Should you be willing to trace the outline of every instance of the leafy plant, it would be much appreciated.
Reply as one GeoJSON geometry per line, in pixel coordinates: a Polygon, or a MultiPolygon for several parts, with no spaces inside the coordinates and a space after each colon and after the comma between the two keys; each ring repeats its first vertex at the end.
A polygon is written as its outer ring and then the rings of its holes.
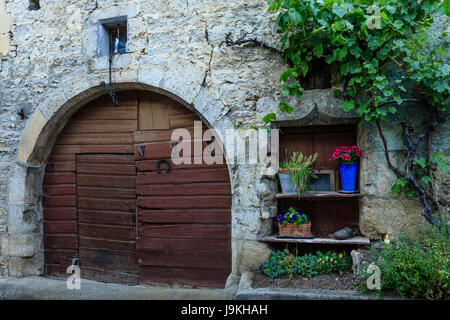
{"type": "Polygon", "coordinates": [[[319,155],[316,153],[313,155],[305,156],[300,152],[293,152],[289,155],[286,149],[286,157],[287,161],[280,163],[280,169],[286,169],[290,171],[291,177],[291,183],[294,188],[298,189],[299,195],[308,191],[308,185],[310,178],[315,176],[312,172],[311,166],[313,165],[319,155]]]}
{"type": "MultiPolygon", "coordinates": [[[[446,227],[434,226],[429,226],[425,235],[419,237],[409,238],[402,236],[398,241],[394,241],[389,244],[383,244],[382,251],[372,245],[371,249],[370,262],[375,263],[380,269],[381,281],[380,296],[386,292],[393,291],[405,297],[433,299],[450,299],[450,240],[446,227]]],[[[367,265],[361,267],[361,275],[367,279],[370,275],[366,272],[367,265]]]]}
{"type": "MultiPolygon", "coordinates": [[[[310,67],[316,59],[324,60],[330,69],[332,78],[340,81],[340,89],[335,91],[335,95],[342,98],[342,109],[346,111],[355,110],[361,119],[360,123],[375,122],[385,150],[385,156],[388,166],[396,175],[398,179],[392,190],[397,193],[403,191],[410,196],[417,196],[423,206],[426,219],[432,224],[444,222],[439,214],[435,219],[434,213],[441,210],[432,189],[432,176],[429,172],[434,168],[427,163],[435,162],[435,167],[442,170],[449,170],[450,165],[441,151],[431,156],[429,141],[439,125],[447,120],[446,112],[450,90],[450,67],[445,50],[436,46],[428,46],[428,40],[432,36],[426,31],[432,23],[434,13],[448,13],[448,1],[428,0],[268,0],[270,12],[278,12],[277,22],[281,36],[281,55],[288,68],[280,75],[280,89],[283,96],[301,97],[304,90],[299,80],[311,72],[310,67]],[[406,103],[416,103],[430,114],[424,132],[413,137],[413,128],[406,118],[402,123],[402,139],[407,151],[407,163],[405,171],[392,165],[382,127],[382,121],[389,121],[389,115],[394,114],[406,103]],[[387,71],[394,68],[401,73],[398,77],[388,77],[387,71]],[[426,148],[418,148],[419,144],[426,141],[426,148]],[[421,174],[420,166],[425,172],[421,174]]],[[[278,108],[283,112],[292,113],[294,109],[287,101],[281,101],[278,108]]],[[[276,119],[273,113],[263,119],[266,123],[276,119]]],[[[448,37],[444,33],[445,39],[443,46],[448,47],[448,37]]]]}
{"type": "Polygon", "coordinates": [[[277,216],[277,220],[280,224],[285,225],[291,223],[295,225],[307,224],[310,222],[310,218],[309,214],[301,213],[299,208],[291,206],[288,210],[284,210],[281,214],[277,216]]]}
{"type": "Polygon", "coordinates": [[[351,259],[348,254],[344,252],[338,253],[331,251],[324,253],[317,251],[315,255],[310,253],[300,256],[295,256],[287,250],[281,251],[276,251],[272,252],[268,260],[263,263],[258,270],[260,273],[265,274],[270,277],[272,281],[277,278],[285,276],[292,280],[295,275],[305,276],[311,278],[320,274],[331,273],[337,273],[341,274],[351,268],[351,259]]]}

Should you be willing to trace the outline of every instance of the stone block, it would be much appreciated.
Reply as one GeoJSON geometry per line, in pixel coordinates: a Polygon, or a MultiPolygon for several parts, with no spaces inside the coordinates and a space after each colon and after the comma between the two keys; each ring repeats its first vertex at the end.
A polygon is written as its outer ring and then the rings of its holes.
{"type": "Polygon", "coordinates": [[[184,100],[190,105],[199,91],[205,75],[206,70],[206,66],[193,63],[192,61],[184,61],[180,59],[169,59],[168,66],[162,83],[162,87],[178,96],[184,100]]]}
{"type": "Polygon", "coordinates": [[[30,257],[34,256],[35,250],[35,240],[33,236],[9,236],[1,238],[1,253],[3,256],[22,257],[30,257]]]}
{"type": "Polygon", "coordinates": [[[10,38],[9,33],[4,33],[6,34],[0,34],[0,55],[5,55],[8,53],[10,44],[10,38]]]}
{"type": "Polygon", "coordinates": [[[32,153],[38,138],[42,130],[46,124],[47,120],[39,109],[33,113],[33,114],[26,127],[21,140],[18,150],[17,157],[20,162],[27,162],[29,158],[32,153]]]}
{"type": "Polygon", "coordinates": [[[152,69],[140,69],[138,75],[138,82],[141,83],[151,85],[157,87],[159,87],[163,76],[163,72],[159,69],[155,68],[150,68],[152,69]]]}

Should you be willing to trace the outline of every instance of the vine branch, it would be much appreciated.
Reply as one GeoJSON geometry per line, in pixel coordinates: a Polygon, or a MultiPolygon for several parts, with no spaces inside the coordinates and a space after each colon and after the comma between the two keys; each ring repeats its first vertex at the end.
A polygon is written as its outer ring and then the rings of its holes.
{"type": "Polygon", "coordinates": [[[224,41],[222,41],[219,45],[219,49],[224,43],[228,47],[233,46],[237,46],[241,45],[250,44],[271,50],[273,52],[280,54],[282,53],[280,49],[276,48],[265,42],[261,41],[256,38],[252,38],[246,39],[248,32],[245,32],[241,37],[236,40],[232,40],[231,32],[230,32],[228,33],[227,33],[224,41]]]}

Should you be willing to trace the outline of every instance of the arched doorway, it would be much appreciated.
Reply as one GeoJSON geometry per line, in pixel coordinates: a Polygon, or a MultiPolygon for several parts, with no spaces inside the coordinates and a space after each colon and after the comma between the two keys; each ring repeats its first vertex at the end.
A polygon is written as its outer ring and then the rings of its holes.
{"type": "Polygon", "coordinates": [[[178,284],[196,286],[224,287],[227,278],[231,271],[231,191],[228,171],[226,165],[187,164],[175,165],[169,160],[172,148],[171,133],[175,128],[186,128],[191,131],[195,121],[201,121],[197,115],[172,99],[157,93],[126,91],[118,95],[120,106],[114,106],[108,96],[102,96],[83,107],[71,118],[58,137],[48,158],[43,185],[44,197],[43,201],[45,273],[49,275],[65,274],[74,257],[78,257],[82,278],[129,284],[178,284]],[[168,160],[172,169],[166,173],[164,160],[168,160]],[[157,172],[158,162],[162,170],[157,172]]]}

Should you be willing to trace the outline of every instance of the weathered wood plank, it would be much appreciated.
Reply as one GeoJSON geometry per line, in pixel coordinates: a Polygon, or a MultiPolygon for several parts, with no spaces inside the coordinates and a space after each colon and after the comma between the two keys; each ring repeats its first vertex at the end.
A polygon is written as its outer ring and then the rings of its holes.
{"type": "Polygon", "coordinates": [[[42,201],[44,207],[75,207],[76,205],[76,195],[55,195],[48,197],[44,197],[42,201]]]}
{"type": "Polygon", "coordinates": [[[215,168],[217,169],[209,169],[187,170],[171,171],[167,173],[163,171],[159,174],[155,172],[138,173],[136,180],[137,185],[155,184],[170,183],[183,183],[188,182],[192,183],[201,182],[229,182],[229,174],[227,169],[215,168]]]}
{"type": "Polygon", "coordinates": [[[99,133],[93,133],[89,134],[82,134],[60,135],[54,145],[114,145],[133,144],[133,133],[109,133],[105,134],[99,133]]]}
{"type": "Polygon", "coordinates": [[[123,175],[134,176],[136,173],[136,169],[135,165],[108,164],[101,163],[95,164],[90,164],[92,163],[87,164],[79,163],[77,166],[77,173],[82,174],[99,174],[106,173],[109,175],[123,175]]]}
{"type": "Polygon", "coordinates": [[[131,152],[131,154],[93,154],[77,155],[77,164],[82,164],[89,163],[96,164],[100,163],[104,164],[127,165],[134,165],[135,161],[134,156],[131,152]]]}
{"type": "Polygon", "coordinates": [[[122,106],[114,107],[108,107],[96,106],[98,107],[83,108],[79,111],[72,117],[71,121],[90,120],[117,120],[121,119],[128,120],[137,120],[137,107],[126,107],[122,106]]]}
{"type": "Polygon", "coordinates": [[[76,185],[74,184],[61,184],[57,185],[45,185],[43,186],[43,190],[44,194],[48,196],[65,195],[76,195],[76,185]]]}
{"type": "Polygon", "coordinates": [[[89,279],[101,282],[112,283],[116,283],[126,285],[139,285],[139,277],[137,273],[125,272],[109,270],[100,269],[92,268],[84,266],[82,269],[82,274],[84,279],[89,279]]]}
{"type": "Polygon", "coordinates": [[[45,174],[43,182],[44,185],[67,184],[72,184],[76,183],[76,177],[75,173],[47,173],[49,174],[45,174]]]}
{"type": "Polygon", "coordinates": [[[58,208],[44,208],[43,211],[43,216],[44,220],[75,220],[77,217],[77,208],[73,207],[66,207],[62,208],[60,207],[58,208]]]}
{"type": "Polygon", "coordinates": [[[138,198],[137,203],[138,206],[144,208],[165,208],[169,209],[174,208],[229,208],[231,205],[231,196],[217,196],[173,196],[169,197],[159,196],[142,196],[138,198]]]}
{"type": "Polygon", "coordinates": [[[183,251],[161,250],[153,250],[143,249],[138,252],[139,261],[141,266],[152,266],[175,267],[196,268],[221,269],[227,269],[231,263],[231,255],[230,251],[183,251]]]}
{"type": "Polygon", "coordinates": [[[119,225],[130,226],[133,224],[133,217],[136,217],[135,213],[131,213],[104,211],[88,210],[78,209],[78,218],[80,223],[89,224],[119,225]]]}
{"type": "MultiPolygon", "coordinates": [[[[174,130],[152,130],[148,131],[138,131],[134,132],[134,143],[142,143],[163,142],[171,142],[172,140],[172,135],[174,130]]],[[[189,132],[192,138],[194,134],[194,128],[186,128],[189,132]]],[[[173,141],[179,141],[179,139],[177,139],[173,141]]]]}
{"type": "Polygon", "coordinates": [[[92,238],[98,238],[110,240],[127,241],[133,241],[136,237],[136,231],[130,226],[117,226],[95,225],[91,224],[79,223],[78,226],[79,236],[87,237],[92,238]]]}
{"type": "Polygon", "coordinates": [[[44,234],[44,248],[48,248],[48,249],[52,248],[57,249],[78,249],[78,236],[75,234],[44,234]]]}
{"type": "Polygon", "coordinates": [[[44,221],[43,226],[44,233],[50,234],[51,233],[61,233],[76,234],[77,232],[77,222],[74,220],[67,220],[65,221],[44,221]]]}
{"type": "Polygon", "coordinates": [[[83,187],[79,186],[77,189],[77,195],[80,197],[93,197],[104,198],[104,199],[108,198],[131,199],[136,198],[136,190],[134,189],[107,188],[89,187],[83,187]]]}
{"type": "Polygon", "coordinates": [[[231,269],[221,269],[191,268],[174,268],[160,267],[140,266],[139,281],[142,284],[166,284],[173,285],[177,284],[181,285],[207,287],[215,287],[224,288],[226,280],[231,272],[231,269]]]}
{"type": "Polygon", "coordinates": [[[231,230],[230,226],[216,225],[204,225],[200,224],[196,225],[190,225],[188,226],[181,224],[177,225],[162,225],[146,226],[139,229],[139,237],[169,238],[179,239],[186,238],[209,239],[218,239],[227,240],[231,238],[231,230]]]}
{"type": "MultiPolygon", "coordinates": [[[[171,170],[192,169],[203,169],[222,168],[227,169],[225,162],[223,158],[221,158],[222,162],[216,161],[219,163],[213,163],[216,162],[214,158],[210,158],[206,159],[202,158],[183,158],[182,163],[178,164],[174,164],[172,160],[168,159],[170,164],[171,170]],[[207,164],[204,160],[210,161],[213,164],[207,164]],[[195,163],[200,161],[200,164],[195,163]]],[[[141,161],[136,161],[136,165],[139,171],[139,172],[152,171],[156,171],[156,167],[158,160],[139,160],[141,161]]],[[[161,164],[161,168],[165,168],[165,164],[161,164]]]]}
{"type": "Polygon", "coordinates": [[[200,223],[204,222],[213,223],[231,223],[231,213],[229,208],[221,210],[219,209],[188,209],[180,208],[172,210],[146,210],[138,207],[139,221],[143,223],[200,223]]]}
{"type": "Polygon", "coordinates": [[[106,199],[92,198],[78,197],[78,209],[101,210],[110,210],[119,211],[134,212],[136,207],[136,203],[135,199],[106,199]]]}
{"type": "MultiPolygon", "coordinates": [[[[44,263],[47,264],[59,264],[63,262],[67,261],[67,259],[72,258],[79,255],[77,250],[69,249],[51,249],[49,250],[45,250],[44,253],[44,263]]],[[[68,266],[67,264],[66,269],[68,266]]]]}
{"type": "Polygon", "coordinates": [[[96,187],[106,187],[123,189],[127,188],[134,189],[136,181],[134,176],[129,177],[127,176],[119,176],[99,175],[95,175],[77,174],[77,186],[96,187]]]}
{"type": "Polygon", "coordinates": [[[133,145],[55,145],[52,151],[54,155],[74,154],[93,153],[121,153],[125,154],[129,153],[133,153],[133,145]]]}
{"type": "Polygon", "coordinates": [[[162,95],[156,94],[152,94],[152,99],[151,104],[152,102],[153,125],[151,129],[169,129],[169,110],[170,100],[166,97],[162,95]]]}
{"type": "Polygon", "coordinates": [[[183,251],[187,250],[208,251],[231,251],[231,245],[228,240],[221,240],[209,239],[206,241],[203,239],[178,239],[156,238],[148,238],[140,237],[136,242],[136,247],[140,250],[148,249],[157,250],[164,250],[183,251]]]}
{"type": "Polygon", "coordinates": [[[69,172],[71,172],[75,171],[75,162],[73,161],[69,161],[71,162],[48,162],[45,169],[46,173],[69,172]]]}
{"type": "Polygon", "coordinates": [[[189,115],[170,116],[170,127],[171,129],[176,128],[180,128],[193,127],[195,126],[194,122],[197,121],[201,121],[201,119],[195,114],[191,114],[189,115]]]}
{"type": "Polygon", "coordinates": [[[136,252],[136,241],[123,241],[103,239],[89,238],[81,236],[79,239],[79,246],[83,248],[99,249],[114,250],[125,251],[136,252]]]}
{"type": "Polygon", "coordinates": [[[61,134],[65,135],[68,134],[76,134],[99,133],[111,133],[128,132],[132,132],[137,130],[137,120],[90,120],[88,121],[72,121],[62,130],[61,134]]]}
{"type": "Polygon", "coordinates": [[[132,272],[138,269],[137,255],[133,252],[98,249],[81,248],[79,249],[80,259],[80,263],[82,270],[86,267],[97,268],[106,270],[123,271],[127,271],[132,272]]]}
{"type": "Polygon", "coordinates": [[[187,195],[229,195],[231,188],[229,183],[216,182],[214,183],[204,183],[190,184],[192,183],[180,184],[154,185],[138,186],[136,189],[137,194],[141,196],[170,195],[178,195],[182,194],[187,195]]]}

